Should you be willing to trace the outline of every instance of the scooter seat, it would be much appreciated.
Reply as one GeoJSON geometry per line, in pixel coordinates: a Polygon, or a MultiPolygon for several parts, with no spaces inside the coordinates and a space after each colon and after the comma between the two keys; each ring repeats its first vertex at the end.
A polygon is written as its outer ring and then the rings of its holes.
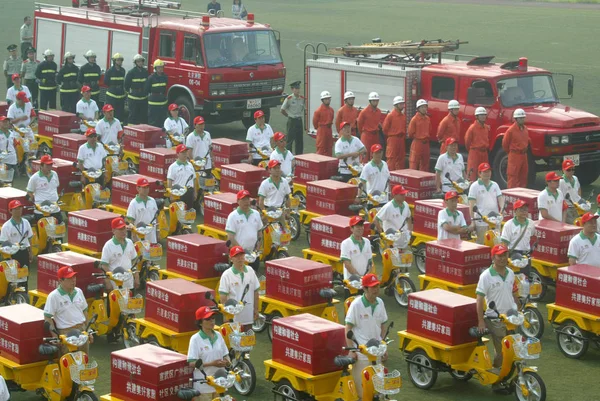
{"type": "Polygon", "coordinates": [[[51,344],[47,344],[43,343],[45,344],[40,344],[38,348],[38,351],[40,355],[52,355],[58,352],[59,350],[60,349],[56,346],[51,344]]]}
{"type": "Polygon", "coordinates": [[[343,368],[355,363],[354,359],[348,356],[336,356],[334,359],[334,364],[339,367],[343,368]]]}
{"type": "Polygon", "coordinates": [[[222,273],[225,271],[229,268],[229,264],[225,263],[218,263],[214,265],[215,272],[222,273]]]}
{"type": "Polygon", "coordinates": [[[105,286],[104,284],[91,284],[87,286],[87,291],[91,293],[97,293],[104,290],[105,286]]]}
{"type": "Polygon", "coordinates": [[[482,332],[481,333],[478,327],[472,327],[470,328],[469,329],[469,335],[472,337],[476,338],[480,338],[488,334],[489,334],[489,330],[487,328],[482,332]]]}
{"type": "Polygon", "coordinates": [[[323,298],[328,299],[330,299],[337,295],[336,291],[334,289],[330,288],[324,288],[319,291],[319,295],[323,298]]]}
{"type": "Polygon", "coordinates": [[[185,389],[180,389],[177,393],[178,398],[182,400],[191,400],[196,397],[197,397],[201,394],[198,390],[190,388],[183,388],[185,389]]]}

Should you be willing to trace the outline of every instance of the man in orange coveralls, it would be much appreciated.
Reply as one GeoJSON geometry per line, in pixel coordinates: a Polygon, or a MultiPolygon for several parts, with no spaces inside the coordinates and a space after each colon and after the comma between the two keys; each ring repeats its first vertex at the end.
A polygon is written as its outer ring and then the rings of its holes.
{"type": "Polygon", "coordinates": [[[467,163],[467,174],[469,181],[475,181],[477,177],[478,166],[482,163],[489,163],[488,157],[489,147],[489,137],[490,127],[485,124],[487,117],[487,110],[483,107],[478,107],[475,111],[475,117],[476,121],[469,127],[465,135],[465,146],[468,152],[467,163]]]}
{"type": "Polygon", "coordinates": [[[382,114],[379,108],[377,107],[379,102],[379,95],[375,92],[371,92],[368,97],[369,105],[360,112],[357,122],[358,130],[361,135],[360,139],[367,150],[367,154],[363,156],[363,163],[371,159],[370,149],[375,144],[380,144],[379,137],[379,129],[381,126],[381,120],[382,114]]]}
{"type": "Polygon", "coordinates": [[[428,105],[427,101],[423,99],[419,99],[416,104],[417,112],[410,122],[408,129],[408,137],[413,140],[411,146],[409,157],[409,168],[424,171],[429,171],[430,157],[430,150],[429,139],[431,128],[431,124],[429,116],[427,115],[428,105]]]}
{"type": "Polygon", "coordinates": [[[351,134],[357,137],[358,133],[357,126],[357,121],[359,114],[358,108],[354,107],[355,96],[353,92],[347,91],[344,95],[344,105],[337,111],[336,118],[336,123],[335,123],[338,134],[341,132],[341,126],[342,122],[346,122],[350,123],[351,127],[351,134]]]}
{"type": "Polygon", "coordinates": [[[386,152],[387,163],[390,171],[401,169],[405,169],[405,156],[406,152],[405,147],[406,125],[406,117],[403,111],[405,102],[402,96],[396,96],[393,100],[393,109],[386,117],[383,124],[383,131],[387,141],[386,152]]]}
{"type": "Polygon", "coordinates": [[[529,137],[528,130],[525,124],[526,112],[522,109],[516,109],[513,114],[514,123],[506,132],[503,138],[502,145],[503,149],[508,155],[507,178],[507,188],[522,187],[527,188],[528,166],[528,157],[527,153],[529,142],[529,137]]]}
{"type": "Polygon", "coordinates": [[[458,117],[460,106],[459,102],[455,100],[451,100],[448,104],[448,108],[449,114],[439,123],[437,134],[437,138],[440,144],[440,155],[446,153],[446,146],[445,142],[447,138],[454,138],[457,142],[459,141],[460,127],[460,121],[458,117]]]}
{"type": "Polygon", "coordinates": [[[323,104],[314,112],[313,119],[313,127],[317,130],[316,141],[316,145],[317,153],[321,155],[332,156],[333,137],[332,136],[332,128],[334,116],[334,111],[330,105],[331,99],[331,94],[327,91],[322,91],[320,97],[323,104]]]}

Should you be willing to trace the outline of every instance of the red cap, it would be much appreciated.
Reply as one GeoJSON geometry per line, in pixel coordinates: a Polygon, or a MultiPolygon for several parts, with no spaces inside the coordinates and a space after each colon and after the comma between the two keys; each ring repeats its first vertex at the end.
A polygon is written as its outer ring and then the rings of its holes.
{"type": "Polygon", "coordinates": [[[264,113],[262,110],[259,110],[254,113],[254,119],[256,119],[260,117],[264,117],[265,114],[264,113]]]}
{"type": "Polygon", "coordinates": [[[91,88],[89,86],[85,85],[81,87],[81,93],[90,92],[91,92],[91,88]]]}
{"type": "Polygon", "coordinates": [[[85,133],[85,135],[86,137],[94,135],[97,135],[97,133],[95,129],[93,128],[88,128],[85,133]]]}
{"type": "Polygon", "coordinates": [[[596,220],[597,219],[600,217],[599,215],[592,214],[591,212],[586,212],[581,218],[582,225],[592,220],[596,220]]]}
{"type": "Polygon", "coordinates": [[[17,99],[25,102],[26,103],[30,102],[29,101],[29,100],[26,93],[23,91],[21,91],[17,93],[16,98],[17,99]]]}
{"type": "Polygon", "coordinates": [[[271,169],[277,166],[281,165],[280,161],[276,160],[270,160],[268,163],[268,169],[271,169]]]}
{"type": "Polygon", "coordinates": [[[456,138],[452,137],[450,137],[445,140],[445,145],[448,146],[449,146],[454,143],[458,143],[457,142],[456,138]]]}
{"type": "Polygon", "coordinates": [[[5,116],[0,116],[0,121],[4,121],[9,119],[5,116]]]}
{"type": "Polygon", "coordinates": [[[123,218],[122,217],[118,217],[118,218],[113,219],[111,223],[111,226],[113,230],[117,229],[121,229],[127,226],[123,218]]]}
{"type": "Polygon", "coordinates": [[[110,104],[105,104],[102,109],[103,112],[114,111],[114,109],[112,105],[110,104]]]}
{"type": "Polygon", "coordinates": [[[169,105],[168,108],[169,111],[178,110],[178,105],[174,103],[173,103],[169,105]]]}
{"type": "Polygon", "coordinates": [[[380,285],[380,282],[375,274],[371,273],[365,274],[362,278],[361,282],[363,287],[374,287],[380,285]]]}
{"type": "Polygon", "coordinates": [[[372,145],[370,150],[371,152],[372,153],[373,153],[384,150],[383,149],[383,147],[379,144],[376,144],[372,145]]]}
{"type": "Polygon", "coordinates": [[[503,244],[496,244],[491,250],[491,256],[500,255],[505,253],[508,252],[508,248],[503,244]]]}
{"type": "Polygon", "coordinates": [[[137,186],[140,187],[148,187],[150,185],[148,179],[144,177],[140,177],[137,181],[137,186]]]}
{"type": "Polygon", "coordinates": [[[277,141],[284,140],[286,135],[281,132],[276,132],[274,135],[274,140],[277,141]]]}
{"type": "Polygon", "coordinates": [[[410,191],[406,189],[401,185],[395,185],[392,189],[392,195],[405,195],[410,191]]]}
{"type": "Polygon", "coordinates": [[[444,199],[447,200],[453,199],[458,197],[458,193],[455,191],[449,191],[445,193],[444,199]]]}
{"type": "Polygon", "coordinates": [[[74,276],[78,273],[74,271],[72,267],[68,266],[64,266],[58,269],[58,278],[61,279],[65,279],[74,277],[74,276]]]}
{"type": "Polygon", "coordinates": [[[44,155],[40,158],[40,162],[43,164],[45,164],[49,165],[53,164],[53,160],[51,156],[49,155],[44,155]]]}
{"type": "Polygon", "coordinates": [[[597,203],[600,203],[600,193],[597,197],[597,203]]]}
{"type": "Polygon", "coordinates": [[[545,178],[546,182],[553,181],[558,181],[562,178],[560,176],[556,174],[557,173],[553,171],[548,173],[547,173],[545,178]]]}
{"type": "Polygon", "coordinates": [[[568,160],[564,160],[562,164],[562,169],[565,170],[576,167],[575,166],[575,164],[573,160],[567,159],[568,160]]]}
{"type": "Polygon", "coordinates": [[[251,195],[249,191],[244,189],[245,190],[240,190],[237,194],[237,200],[240,200],[246,197],[250,197],[251,195]]]}
{"type": "Polygon", "coordinates": [[[199,308],[198,308],[195,313],[196,320],[201,320],[210,318],[212,316],[216,313],[211,307],[207,306],[203,306],[199,308]]]}
{"type": "Polygon", "coordinates": [[[520,200],[515,201],[513,205],[513,209],[515,210],[525,206],[528,206],[527,202],[524,201],[524,200],[518,199],[520,200]]]}
{"type": "Polygon", "coordinates": [[[349,224],[351,228],[352,227],[360,224],[364,224],[364,220],[362,217],[358,216],[353,216],[350,220],[349,224]]]}
{"type": "Polygon", "coordinates": [[[231,248],[230,251],[229,256],[232,257],[233,257],[241,253],[245,253],[244,249],[240,246],[239,245],[231,248]]]}
{"type": "Polygon", "coordinates": [[[15,73],[13,74],[12,74],[11,78],[14,82],[15,79],[19,79],[21,78],[19,73],[15,73]]]}
{"type": "Polygon", "coordinates": [[[189,149],[183,144],[178,144],[176,148],[176,153],[178,154],[183,152],[189,149]]]}
{"type": "Polygon", "coordinates": [[[194,125],[203,124],[205,123],[205,121],[203,117],[201,116],[197,116],[196,118],[195,116],[193,123],[194,121],[194,125]]]}
{"type": "Polygon", "coordinates": [[[341,123],[340,126],[340,130],[344,128],[345,126],[350,125],[352,125],[348,122],[345,121],[341,123]]]}
{"type": "Polygon", "coordinates": [[[478,167],[478,171],[480,172],[482,172],[486,171],[491,170],[491,166],[487,163],[483,162],[485,163],[481,163],[478,167]]]}
{"type": "Polygon", "coordinates": [[[8,206],[9,210],[9,211],[19,207],[21,207],[24,205],[18,200],[13,200],[11,201],[10,201],[8,206]]]}

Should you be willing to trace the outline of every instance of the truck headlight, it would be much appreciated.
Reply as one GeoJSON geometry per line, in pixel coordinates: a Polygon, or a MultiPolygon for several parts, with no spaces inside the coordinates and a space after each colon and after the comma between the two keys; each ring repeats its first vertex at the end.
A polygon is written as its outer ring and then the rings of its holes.
{"type": "Polygon", "coordinates": [[[219,93],[220,96],[222,96],[226,94],[226,90],[220,90],[219,93]]]}
{"type": "Polygon", "coordinates": [[[558,145],[560,141],[560,137],[558,136],[553,136],[549,139],[551,139],[551,144],[554,145],[558,145]]]}
{"type": "Polygon", "coordinates": [[[277,88],[277,90],[283,90],[284,86],[282,85],[278,85],[277,88]]]}
{"type": "Polygon", "coordinates": [[[211,96],[218,96],[218,91],[214,90],[212,91],[211,92],[211,96]]]}
{"type": "Polygon", "coordinates": [[[272,86],[271,92],[272,91],[277,91],[278,86],[277,88],[277,86],[272,86]]]}
{"type": "Polygon", "coordinates": [[[570,137],[566,135],[562,135],[564,136],[561,136],[561,144],[569,144],[570,137]]]}

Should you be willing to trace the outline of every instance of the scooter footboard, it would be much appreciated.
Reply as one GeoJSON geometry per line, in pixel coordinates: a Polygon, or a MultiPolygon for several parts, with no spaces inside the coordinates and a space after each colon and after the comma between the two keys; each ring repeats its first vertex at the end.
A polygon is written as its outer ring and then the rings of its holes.
{"type": "Polygon", "coordinates": [[[454,366],[466,363],[469,359],[470,355],[477,345],[477,342],[472,342],[455,346],[451,346],[415,335],[404,331],[398,332],[399,338],[399,348],[407,355],[419,350],[424,351],[429,358],[441,364],[449,366],[454,366]]]}
{"type": "Polygon", "coordinates": [[[309,374],[271,360],[265,360],[265,378],[276,385],[283,381],[288,381],[295,390],[301,392],[305,393],[318,400],[327,399],[330,394],[334,395],[334,391],[341,377],[342,371],[337,371],[314,376],[309,374]]]}

